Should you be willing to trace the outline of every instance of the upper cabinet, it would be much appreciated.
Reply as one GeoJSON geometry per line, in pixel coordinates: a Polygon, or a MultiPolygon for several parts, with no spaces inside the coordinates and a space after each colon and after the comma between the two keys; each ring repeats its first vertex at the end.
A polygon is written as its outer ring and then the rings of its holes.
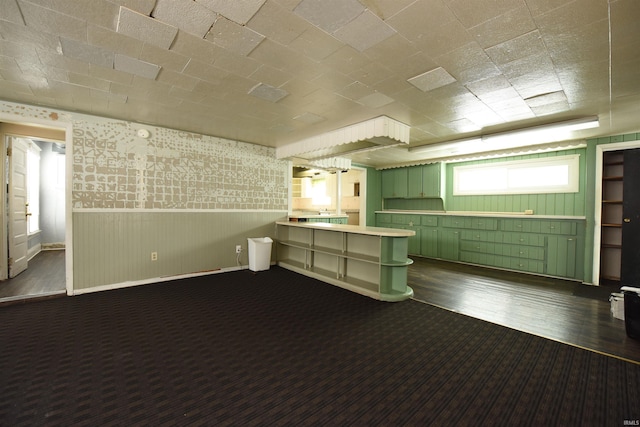
{"type": "Polygon", "coordinates": [[[408,172],[408,168],[395,168],[393,169],[387,169],[382,171],[382,198],[407,198],[408,172]]]}
{"type": "Polygon", "coordinates": [[[441,197],[440,172],[440,163],[402,168],[382,170],[382,198],[437,198],[441,197]]]}

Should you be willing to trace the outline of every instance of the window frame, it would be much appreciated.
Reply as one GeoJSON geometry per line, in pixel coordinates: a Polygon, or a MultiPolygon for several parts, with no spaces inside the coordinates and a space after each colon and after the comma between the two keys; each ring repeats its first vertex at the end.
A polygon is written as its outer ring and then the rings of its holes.
{"type": "Polygon", "coordinates": [[[480,195],[536,194],[571,193],[579,192],[580,153],[570,155],[499,162],[457,166],[453,166],[453,196],[480,195]],[[555,166],[567,166],[567,184],[551,185],[530,185],[517,187],[509,184],[509,174],[514,171],[528,169],[543,168],[555,166]],[[494,188],[464,189],[460,187],[463,179],[463,174],[476,172],[488,174],[492,169],[496,171],[501,170],[505,180],[503,187],[494,188]]]}

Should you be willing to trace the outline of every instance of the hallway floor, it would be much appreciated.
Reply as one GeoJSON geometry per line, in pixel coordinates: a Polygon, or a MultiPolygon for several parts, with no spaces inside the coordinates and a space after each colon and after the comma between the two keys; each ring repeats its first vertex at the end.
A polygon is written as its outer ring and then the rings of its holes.
{"type": "Polygon", "coordinates": [[[28,269],[21,273],[17,277],[0,282],[0,303],[10,302],[30,298],[46,297],[56,295],[66,295],[65,274],[65,250],[54,250],[50,251],[42,251],[29,261],[28,269]]]}

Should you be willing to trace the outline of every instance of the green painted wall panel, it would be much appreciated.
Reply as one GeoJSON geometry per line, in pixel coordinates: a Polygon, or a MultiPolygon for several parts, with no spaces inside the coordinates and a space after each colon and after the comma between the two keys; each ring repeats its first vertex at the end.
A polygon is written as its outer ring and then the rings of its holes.
{"type": "Polygon", "coordinates": [[[503,159],[491,159],[449,164],[446,165],[446,204],[445,209],[449,211],[494,212],[523,212],[528,209],[533,209],[535,214],[544,215],[561,215],[582,216],[586,213],[585,201],[586,183],[585,179],[586,157],[586,149],[575,149],[555,152],[516,156],[503,159]],[[495,163],[507,160],[521,160],[569,155],[580,154],[580,188],[578,193],[538,194],[506,195],[471,196],[453,196],[453,167],[464,165],[495,163]]]}

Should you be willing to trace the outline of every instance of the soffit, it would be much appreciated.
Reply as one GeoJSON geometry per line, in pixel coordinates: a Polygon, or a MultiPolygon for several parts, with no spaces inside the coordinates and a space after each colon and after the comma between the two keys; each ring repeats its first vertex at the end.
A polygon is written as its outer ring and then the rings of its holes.
{"type": "MultiPolygon", "coordinates": [[[[579,138],[634,132],[639,128],[635,113],[640,97],[640,25],[640,4],[635,0],[492,0],[480,2],[445,0],[253,0],[241,2],[229,0],[5,0],[0,3],[0,95],[2,99],[168,127],[280,148],[375,117],[386,116],[410,126],[410,146],[418,146],[578,117],[599,115],[601,127],[575,134],[579,138]]],[[[355,161],[374,166],[420,161],[418,153],[410,153],[406,147],[392,147],[348,155],[355,161]]]]}

